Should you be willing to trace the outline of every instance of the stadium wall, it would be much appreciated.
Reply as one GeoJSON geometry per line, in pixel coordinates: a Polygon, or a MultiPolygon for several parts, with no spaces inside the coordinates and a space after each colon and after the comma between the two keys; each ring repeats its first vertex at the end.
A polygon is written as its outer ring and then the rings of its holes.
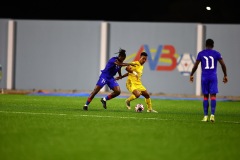
{"type": "MultiPolygon", "coordinates": [[[[12,88],[8,88],[7,83],[7,77],[3,76],[1,83],[2,88],[22,90],[41,89],[60,90],[74,90],[91,91],[94,87],[100,73],[100,69],[105,61],[110,57],[115,56],[120,47],[127,50],[127,55],[126,62],[133,61],[142,50],[148,51],[149,59],[145,66],[143,77],[143,82],[150,93],[181,94],[199,94],[196,91],[199,85],[196,81],[193,84],[189,82],[189,73],[198,51],[204,47],[202,41],[206,38],[212,38],[215,42],[215,49],[221,52],[228,68],[229,83],[225,84],[221,83],[223,75],[220,66],[218,71],[219,81],[219,95],[232,96],[240,96],[240,89],[237,87],[240,80],[240,75],[237,67],[240,63],[240,47],[238,43],[240,40],[240,25],[232,25],[220,24],[216,25],[210,24],[184,23],[116,22],[88,21],[71,21],[27,20],[14,20],[16,24],[14,29],[14,56],[12,88]],[[205,28],[201,35],[199,35],[199,26],[205,28]]],[[[0,19],[0,63],[3,67],[3,72],[7,72],[7,64],[6,58],[8,53],[7,49],[8,31],[8,20],[0,19]]],[[[119,82],[123,92],[127,92],[125,85],[125,80],[120,80],[119,82]]],[[[121,72],[125,73],[124,68],[121,72]]]]}

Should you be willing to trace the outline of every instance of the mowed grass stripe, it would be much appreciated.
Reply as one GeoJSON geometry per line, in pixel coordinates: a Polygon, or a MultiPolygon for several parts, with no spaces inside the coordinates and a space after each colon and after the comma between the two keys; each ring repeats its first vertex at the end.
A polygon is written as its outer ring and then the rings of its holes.
{"type": "MultiPolygon", "coordinates": [[[[115,116],[108,116],[92,115],[72,115],[75,117],[87,117],[104,118],[113,118],[117,119],[115,118],[122,119],[138,119],[151,120],[168,121],[185,121],[183,120],[169,119],[153,118],[131,117],[125,117],[119,116],[121,117],[115,116]]],[[[40,115],[47,115],[62,116],[66,116],[71,114],[52,113],[44,113],[28,112],[14,112],[4,111],[0,111],[0,113],[4,113],[17,114],[23,114],[40,115]]],[[[240,124],[240,122],[236,121],[219,121],[217,122],[227,123],[240,124]]],[[[154,114],[156,114],[155,112],[154,114]]]]}

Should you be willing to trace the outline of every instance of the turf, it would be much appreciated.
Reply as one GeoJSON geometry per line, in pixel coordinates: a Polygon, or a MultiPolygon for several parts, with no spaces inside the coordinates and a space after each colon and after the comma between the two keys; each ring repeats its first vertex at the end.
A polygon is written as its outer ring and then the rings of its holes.
{"type": "MultiPolygon", "coordinates": [[[[77,159],[84,160],[159,160],[197,160],[208,159],[227,160],[225,159],[238,160],[240,156],[239,148],[240,144],[240,101],[218,101],[215,117],[216,123],[200,121],[203,117],[202,102],[195,100],[172,100],[152,99],[153,108],[160,113],[147,113],[146,109],[141,113],[137,113],[133,110],[127,110],[123,98],[116,98],[107,102],[108,109],[103,108],[99,98],[95,98],[90,105],[88,111],[83,111],[82,107],[86,100],[86,97],[39,96],[33,95],[8,95],[2,94],[0,97],[0,158],[3,160],[65,160],[73,160],[77,159]]],[[[141,103],[145,105],[144,99],[137,99],[131,103],[131,106],[141,103]]]]}

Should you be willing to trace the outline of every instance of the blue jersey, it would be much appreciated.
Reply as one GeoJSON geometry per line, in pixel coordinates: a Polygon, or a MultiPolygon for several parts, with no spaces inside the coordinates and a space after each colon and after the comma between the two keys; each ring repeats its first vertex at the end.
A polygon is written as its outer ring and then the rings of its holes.
{"type": "Polygon", "coordinates": [[[217,66],[218,60],[222,59],[222,57],[220,53],[215,50],[210,49],[206,49],[198,53],[197,60],[200,61],[201,61],[202,77],[201,76],[202,93],[205,94],[214,94],[218,93],[218,89],[217,70],[217,66]]]}
{"type": "Polygon", "coordinates": [[[115,76],[117,72],[121,69],[121,66],[116,65],[115,62],[116,61],[118,57],[112,57],[107,63],[105,68],[102,70],[101,69],[102,75],[103,76],[107,78],[110,78],[115,76]]]}
{"type": "Polygon", "coordinates": [[[118,57],[112,57],[107,63],[105,68],[102,70],[100,71],[102,72],[100,76],[98,81],[97,81],[96,85],[100,86],[101,88],[105,85],[108,85],[110,89],[112,89],[117,86],[119,86],[119,85],[115,79],[114,77],[116,74],[121,68],[122,67],[115,64],[115,63],[118,57]]]}
{"type": "Polygon", "coordinates": [[[210,49],[206,49],[198,53],[197,60],[200,61],[201,61],[202,75],[204,76],[208,76],[206,75],[210,76],[216,74],[217,74],[217,66],[218,60],[222,59],[222,57],[220,53],[215,50],[210,49]]]}

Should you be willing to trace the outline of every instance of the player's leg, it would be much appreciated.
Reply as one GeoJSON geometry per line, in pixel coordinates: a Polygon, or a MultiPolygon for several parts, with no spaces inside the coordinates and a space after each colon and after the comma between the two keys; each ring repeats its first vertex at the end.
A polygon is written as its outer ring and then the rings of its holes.
{"type": "Polygon", "coordinates": [[[216,102],[216,94],[212,94],[210,95],[211,103],[211,113],[210,120],[211,122],[215,122],[215,118],[214,114],[215,116],[216,102]]]}
{"type": "Polygon", "coordinates": [[[211,108],[211,113],[210,120],[211,122],[215,122],[215,118],[216,102],[216,95],[218,92],[218,83],[217,76],[213,76],[215,77],[212,77],[210,85],[210,98],[211,104],[210,102],[211,108]]]}
{"type": "Polygon", "coordinates": [[[208,120],[208,115],[209,101],[208,103],[209,95],[208,94],[204,94],[203,100],[203,104],[204,118],[203,117],[202,121],[207,122],[208,120]]]}
{"type": "Polygon", "coordinates": [[[131,80],[127,80],[126,85],[126,87],[130,93],[133,93],[125,100],[126,106],[128,109],[131,109],[130,102],[135,99],[139,97],[141,94],[141,92],[137,90],[136,86],[133,84],[131,80]]]}
{"type": "Polygon", "coordinates": [[[120,86],[115,86],[111,89],[114,91],[105,97],[103,99],[107,101],[108,100],[112,99],[120,95],[121,91],[120,86]]]}
{"type": "Polygon", "coordinates": [[[84,106],[83,105],[83,110],[88,110],[88,106],[91,102],[95,96],[101,89],[106,83],[106,82],[105,78],[100,76],[98,81],[97,81],[96,85],[94,89],[88,97],[88,98],[84,106]]]}
{"type": "Polygon", "coordinates": [[[210,81],[209,77],[206,77],[202,76],[201,81],[202,90],[203,98],[202,106],[203,106],[204,117],[203,117],[202,121],[207,122],[208,122],[208,114],[209,102],[208,98],[209,100],[209,93],[210,87],[209,85],[210,81]]]}
{"type": "Polygon", "coordinates": [[[94,89],[91,93],[87,99],[87,100],[84,106],[83,105],[83,110],[88,110],[88,106],[91,102],[95,96],[100,90],[102,87],[97,85],[96,85],[94,89]]]}
{"type": "Polygon", "coordinates": [[[130,102],[138,98],[141,94],[141,92],[135,89],[129,97],[125,100],[126,106],[128,109],[131,109],[130,102]]]}
{"type": "Polygon", "coordinates": [[[156,113],[158,112],[152,109],[152,104],[150,96],[147,90],[143,90],[145,91],[141,91],[142,94],[145,98],[145,102],[147,105],[147,112],[152,112],[156,113]]]}
{"type": "Polygon", "coordinates": [[[103,98],[101,98],[101,102],[102,102],[104,108],[107,109],[106,101],[116,97],[120,95],[121,91],[120,87],[116,80],[113,78],[112,78],[108,80],[107,83],[107,84],[112,91],[113,89],[113,92],[103,98]]]}

